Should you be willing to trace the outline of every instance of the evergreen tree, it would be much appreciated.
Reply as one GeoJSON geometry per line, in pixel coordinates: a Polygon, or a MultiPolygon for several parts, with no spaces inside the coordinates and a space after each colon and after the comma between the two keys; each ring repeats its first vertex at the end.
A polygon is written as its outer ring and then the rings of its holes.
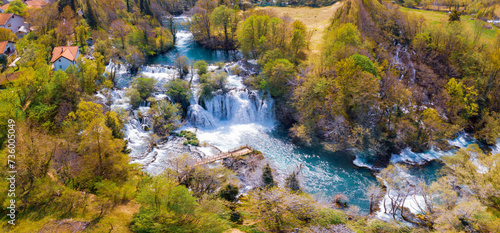
{"type": "Polygon", "coordinates": [[[270,164],[266,164],[263,169],[262,179],[263,187],[265,187],[266,188],[275,186],[274,180],[273,177],[272,170],[269,165],[270,164]]]}
{"type": "Polygon", "coordinates": [[[225,185],[227,186],[222,187],[220,191],[219,192],[219,196],[225,200],[233,202],[237,200],[237,197],[239,192],[239,188],[237,186],[230,184],[225,185]]]}
{"type": "Polygon", "coordinates": [[[95,15],[94,14],[90,0],[86,0],[87,10],[87,16],[86,14],[87,21],[89,26],[94,29],[96,28],[98,23],[95,15]]]}
{"type": "Polygon", "coordinates": [[[301,191],[300,185],[298,180],[297,177],[299,174],[300,170],[296,171],[293,171],[285,180],[285,187],[286,187],[292,191],[297,192],[301,191]]]}

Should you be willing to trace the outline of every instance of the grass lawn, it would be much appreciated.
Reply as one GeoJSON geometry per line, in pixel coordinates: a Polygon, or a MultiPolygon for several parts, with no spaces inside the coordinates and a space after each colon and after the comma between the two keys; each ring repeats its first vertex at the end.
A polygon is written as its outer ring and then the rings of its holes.
{"type": "MultiPolygon", "coordinates": [[[[483,32],[481,41],[486,44],[490,44],[493,43],[495,37],[499,30],[499,29],[491,24],[478,20],[471,20],[472,17],[469,15],[462,15],[460,22],[465,30],[471,33],[473,33],[476,22],[481,22],[485,25],[489,24],[494,28],[491,29],[482,28],[483,32]]],[[[401,11],[414,13],[416,15],[421,16],[428,22],[432,24],[439,24],[443,25],[449,22],[448,19],[449,17],[447,13],[443,12],[432,11],[416,9],[412,9],[403,7],[401,7],[401,11]]]]}
{"type": "Polygon", "coordinates": [[[338,2],[330,6],[318,8],[304,7],[278,7],[274,6],[264,7],[258,7],[254,9],[262,9],[271,10],[275,12],[279,17],[283,16],[287,16],[295,20],[299,20],[303,22],[308,28],[313,30],[313,34],[311,38],[310,45],[310,52],[318,54],[320,53],[323,42],[323,35],[326,30],[330,25],[332,17],[336,11],[342,4],[342,2],[338,2]]]}

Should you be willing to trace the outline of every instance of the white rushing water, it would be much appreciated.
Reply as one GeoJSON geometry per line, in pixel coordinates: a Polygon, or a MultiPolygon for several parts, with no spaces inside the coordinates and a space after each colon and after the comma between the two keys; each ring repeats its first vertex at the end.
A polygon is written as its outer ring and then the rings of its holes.
{"type": "MultiPolygon", "coordinates": [[[[434,160],[438,160],[444,156],[451,155],[457,151],[455,149],[447,151],[443,151],[435,148],[432,148],[426,151],[418,153],[413,151],[410,147],[403,149],[399,154],[392,154],[391,156],[390,163],[394,164],[399,163],[403,163],[413,165],[422,165],[434,160]]],[[[451,140],[447,140],[448,144],[455,147],[460,148],[465,148],[472,144],[477,142],[473,137],[465,133],[460,133],[455,139],[451,140]]],[[[352,162],[356,165],[360,167],[366,167],[374,170],[372,163],[371,165],[365,158],[365,154],[357,152],[356,155],[356,159],[352,162]]]]}

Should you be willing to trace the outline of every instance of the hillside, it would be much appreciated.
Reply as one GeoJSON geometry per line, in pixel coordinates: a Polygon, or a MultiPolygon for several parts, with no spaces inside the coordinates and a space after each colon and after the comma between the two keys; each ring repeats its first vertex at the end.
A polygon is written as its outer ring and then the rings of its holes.
{"type": "Polygon", "coordinates": [[[306,26],[308,30],[312,31],[312,35],[310,38],[310,42],[309,49],[312,54],[319,54],[321,50],[323,43],[323,37],[327,29],[330,25],[333,16],[339,7],[344,3],[340,1],[330,6],[317,8],[305,7],[278,7],[274,6],[268,7],[258,7],[254,8],[257,10],[261,9],[273,11],[278,17],[289,17],[295,20],[299,20],[303,22],[306,26]]]}

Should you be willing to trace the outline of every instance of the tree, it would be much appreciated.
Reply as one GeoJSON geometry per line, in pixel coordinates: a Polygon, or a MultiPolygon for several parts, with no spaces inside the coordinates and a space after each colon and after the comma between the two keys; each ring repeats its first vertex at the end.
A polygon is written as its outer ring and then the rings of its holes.
{"type": "Polygon", "coordinates": [[[87,11],[85,16],[89,26],[93,29],[96,29],[98,25],[98,23],[97,19],[93,10],[92,4],[91,4],[90,0],[86,0],[86,4],[87,11]]]}
{"type": "Polygon", "coordinates": [[[219,196],[224,199],[231,202],[234,202],[238,200],[237,197],[239,193],[239,189],[238,186],[230,184],[227,184],[227,185],[221,188],[219,192],[219,196]]]}
{"type": "Polygon", "coordinates": [[[152,92],[154,92],[155,86],[157,82],[154,78],[142,77],[137,77],[132,84],[132,87],[136,89],[139,93],[142,100],[147,100],[147,98],[151,96],[152,92]]]}
{"type": "Polygon", "coordinates": [[[211,233],[222,232],[229,228],[227,220],[221,218],[227,209],[217,201],[208,199],[203,199],[197,202],[197,198],[193,197],[187,188],[179,185],[171,178],[164,175],[149,177],[143,180],[140,185],[140,192],[137,199],[141,206],[139,213],[134,214],[131,226],[132,230],[139,232],[189,232],[198,233],[207,232],[211,233]]]}
{"type": "Polygon", "coordinates": [[[373,184],[368,187],[367,192],[369,198],[370,204],[369,211],[371,212],[368,214],[372,214],[374,211],[374,207],[377,203],[376,201],[381,197],[383,193],[381,189],[378,185],[373,185],[373,184]]]}
{"type": "Polygon", "coordinates": [[[180,118],[181,120],[180,111],[180,104],[173,104],[165,100],[161,100],[153,104],[148,113],[152,117],[153,123],[153,129],[156,134],[160,136],[168,136],[173,130],[177,129],[180,125],[180,118]]]}
{"type": "Polygon", "coordinates": [[[186,56],[178,56],[175,61],[175,65],[177,68],[179,73],[180,79],[183,79],[185,75],[189,72],[189,67],[188,69],[189,64],[188,59],[186,56]]]}
{"type": "Polygon", "coordinates": [[[10,30],[5,28],[0,28],[0,40],[3,41],[16,41],[17,39],[16,35],[10,30]]]}
{"type": "Polygon", "coordinates": [[[28,8],[26,4],[25,4],[20,0],[15,0],[10,2],[8,8],[5,12],[6,13],[12,13],[25,17],[27,16],[28,8]]]}
{"type": "Polygon", "coordinates": [[[136,72],[140,66],[141,65],[145,62],[145,60],[144,56],[137,46],[133,45],[131,45],[126,47],[126,54],[125,58],[127,62],[127,63],[131,64],[131,68],[130,68],[132,72],[136,72]]]}
{"type": "Polygon", "coordinates": [[[451,22],[456,21],[460,21],[460,19],[461,13],[456,10],[454,10],[450,13],[449,17],[449,21],[451,22]]]}
{"type": "Polygon", "coordinates": [[[138,90],[134,88],[129,88],[126,93],[126,96],[129,97],[130,103],[134,109],[140,106],[141,102],[143,102],[143,99],[142,99],[138,90]]]}
{"type": "Polygon", "coordinates": [[[324,61],[327,67],[332,67],[338,61],[353,55],[354,51],[353,47],[359,46],[361,42],[360,37],[361,35],[356,26],[350,23],[346,23],[341,25],[337,27],[333,27],[326,36],[325,42],[326,42],[323,54],[325,61],[324,61]]]}
{"type": "Polygon", "coordinates": [[[207,69],[208,65],[204,60],[199,60],[194,63],[194,68],[197,69],[198,76],[199,74],[200,76],[207,73],[207,69]]]}
{"type": "Polygon", "coordinates": [[[79,152],[82,156],[80,163],[81,163],[81,169],[77,178],[76,185],[84,189],[92,190],[96,188],[94,181],[102,179],[108,179],[117,182],[122,182],[126,180],[128,176],[128,165],[129,160],[128,156],[122,153],[125,144],[123,140],[113,138],[111,130],[106,125],[102,113],[101,113],[100,117],[92,120],[85,129],[82,134],[82,140],[78,149],[79,152]]]}
{"type": "Polygon", "coordinates": [[[77,69],[78,73],[77,74],[80,80],[80,85],[85,93],[89,94],[94,93],[97,89],[97,85],[96,81],[100,79],[102,74],[101,72],[103,67],[103,60],[93,60],[82,57],[79,57],[77,61],[77,69]]]}
{"type": "Polygon", "coordinates": [[[265,164],[267,165],[263,167],[262,174],[262,186],[266,188],[270,188],[274,186],[275,186],[274,178],[273,177],[272,170],[269,165],[270,164],[265,164]]]}
{"type": "Polygon", "coordinates": [[[120,117],[117,112],[113,111],[110,111],[106,112],[106,126],[112,130],[112,134],[114,138],[121,139],[125,138],[124,137],[124,132],[122,131],[123,127],[123,121],[120,117]]]}
{"type": "Polygon", "coordinates": [[[173,16],[169,16],[167,19],[167,28],[169,29],[173,39],[173,43],[175,46],[176,41],[177,27],[177,26],[173,19],[174,18],[173,16]]]}
{"type": "Polygon", "coordinates": [[[297,171],[293,171],[285,180],[285,187],[286,187],[292,191],[295,192],[299,192],[301,191],[300,184],[298,178],[300,171],[300,167],[297,171]]]}
{"type": "Polygon", "coordinates": [[[16,179],[16,183],[20,188],[21,192],[18,193],[23,196],[32,191],[37,181],[45,177],[50,169],[51,161],[57,148],[57,139],[51,137],[45,133],[37,129],[31,124],[26,122],[23,122],[17,127],[18,131],[16,140],[18,145],[17,149],[16,158],[17,165],[16,170],[20,178],[16,179]]]}
{"type": "Polygon", "coordinates": [[[75,17],[75,13],[71,8],[70,6],[65,6],[59,17],[59,22],[56,29],[57,36],[59,43],[64,45],[69,42],[68,41],[70,37],[74,32],[75,17]]]}
{"type": "Polygon", "coordinates": [[[81,46],[85,46],[89,30],[90,29],[86,21],[82,19],[79,22],[75,29],[75,35],[76,41],[79,41],[81,46]]]}
{"type": "Polygon", "coordinates": [[[230,26],[231,20],[234,14],[234,10],[229,8],[225,5],[221,5],[214,9],[210,15],[210,18],[214,24],[215,27],[222,27],[224,32],[224,44],[226,48],[227,48],[229,40],[228,35],[228,26],[230,26]]]}
{"type": "Polygon", "coordinates": [[[295,72],[294,69],[294,65],[290,63],[287,59],[276,59],[278,60],[271,61],[266,64],[263,69],[263,74],[266,79],[263,79],[269,83],[264,83],[263,87],[267,86],[266,89],[268,89],[273,97],[280,98],[288,92],[289,88],[289,83],[294,77],[295,72]]]}
{"type": "Polygon", "coordinates": [[[189,105],[189,101],[192,95],[189,86],[188,82],[180,79],[170,81],[164,85],[167,90],[166,94],[176,103],[180,104],[184,110],[184,112],[186,112],[189,105]]]}
{"type": "Polygon", "coordinates": [[[274,187],[275,188],[263,189],[261,190],[255,189],[250,192],[246,201],[243,202],[242,207],[242,211],[248,212],[256,218],[262,220],[259,224],[263,229],[273,232],[289,232],[293,229],[302,225],[318,217],[318,210],[315,206],[312,199],[307,194],[301,193],[291,193],[286,189],[274,187]]]}
{"type": "Polygon", "coordinates": [[[116,20],[111,23],[111,24],[110,28],[111,32],[115,38],[120,38],[123,51],[124,49],[125,51],[125,38],[128,34],[130,32],[130,28],[123,20],[119,19],[116,20]]]}

